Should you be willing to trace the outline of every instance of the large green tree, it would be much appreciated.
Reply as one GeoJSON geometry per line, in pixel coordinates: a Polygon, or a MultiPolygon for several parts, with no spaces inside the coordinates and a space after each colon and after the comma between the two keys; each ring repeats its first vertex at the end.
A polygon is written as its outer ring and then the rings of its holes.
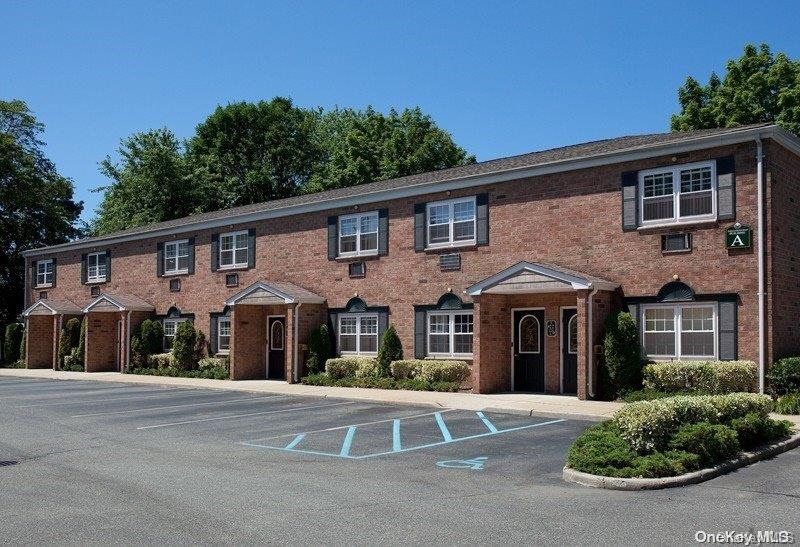
{"type": "Polygon", "coordinates": [[[688,77],[683,86],[679,88],[678,95],[681,111],[671,117],[671,129],[675,131],[737,126],[765,122],[772,122],[800,136],[800,62],[791,59],[783,53],[773,54],[765,43],[758,47],[748,43],[741,58],[728,60],[725,76],[721,79],[712,72],[707,85],[703,86],[692,77],[688,77]]]}
{"type": "Polygon", "coordinates": [[[44,128],[22,100],[0,101],[0,323],[10,323],[22,310],[25,273],[22,252],[27,249],[65,242],[79,235],[81,231],[76,223],[83,207],[82,202],[75,202],[72,181],[58,173],[54,164],[44,155],[41,137],[44,128]]]}
{"type": "Polygon", "coordinates": [[[92,229],[95,233],[102,234],[189,215],[201,209],[197,202],[197,196],[201,193],[197,188],[194,177],[190,177],[182,145],[170,130],[164,128],[137,133],[122,140],[118,152],[120,159],[117,163],[107,156],[100,164],[100,171],[111,180],[113,184],[97,189],[105,193],[92,229]]]}

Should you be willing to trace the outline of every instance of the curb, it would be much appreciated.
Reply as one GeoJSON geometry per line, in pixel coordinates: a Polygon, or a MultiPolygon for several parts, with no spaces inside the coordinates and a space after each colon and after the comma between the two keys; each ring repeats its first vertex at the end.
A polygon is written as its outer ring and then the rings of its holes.
{"type": "Polygon", "coordinates": [[[631,491],[652,490],[684,486],[704,482],[756,462],[767,459],[800,446],[800,432],[785,440],[766,446],[751,452],[744,452],[739,456],[725,461],[715,466],[690,473],[672,477],[656,478],[620,478],[595,475],[574,470],[565,466],[562,475],[563,480],[589,487],[616,490],[631,491]]]}
{"type": "Polygon", "coordinates": [[[565,419],[581,420],[597,422],[602,422],[611,419],[611,416],[576,413],[542,411],[534,409],[522,409],[498,407],[487,407],[482,410],[485,412],[490,412],[524,416],[529,417],[539,417],[565,419]]]}

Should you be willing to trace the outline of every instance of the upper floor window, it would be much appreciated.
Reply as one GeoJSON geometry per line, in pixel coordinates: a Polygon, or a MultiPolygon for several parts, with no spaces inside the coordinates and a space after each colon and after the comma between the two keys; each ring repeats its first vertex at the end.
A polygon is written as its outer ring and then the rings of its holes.
{"type": "Polygon", "coordinates": [[[164,274],[175,274],[188,273],[189,265],[189,240],[172,241],[164,243],[164,274]]]}
{"type": "Polygon", "coordinates": [[[694,164],[648,170],[639,172],[641,221],[642,225],[676,222],[686,222],[716,218],[716,181],[714,161],[694,164]]]}
{"type": "Polygon", "coordinates": [[[88,283],[99,282],[105,282],[107,274],[106,253],[104,252],[98,252],[96,253],[91,253],[87,255],[87,276],[86,278],[88,283]]]}
{"type": "Polygon", "coordinates": [[[442,247],[473,244],[476,242],[476,202],[475,197],[471,197],[427,203],[427,242],[429,247],[442,247]]]}
{"type": "Polygon", "coordinates": [[[428,355],[434,357],[448,357],[471,356],[473,352],[473,311],[457,310],[459,311],[433,311],[428,313],[427,331],[428,335],[428,355]]]}
{"type": "Polygon", "coordinates": [[[339,217],[339,256],[345,257],[350,256],[378,254],[378,211],[371,212],[348,215],[339,217]]]}
{"type": "Polygon", "coordinates": [[[53,285],[54,281],[54,267],[53,260],[41,260],[36,263],[36,287],[49,287],[53,285]]]}
{"type": "Polygon", "coordinates": [[[647,357],[657,359],[684,359],[715,358],[717,354],[716,343],[716,306],[712,304],[692,305],[656,305],[644,307],[642,314],[645,352],[647,357]]]}
{"type": "Polygon", "coordinates": [[[338,334],[339,350],[341,354],[375,354],[378,350],[378,318],[377,314],[346,314],[339,316],[339,325],[338,334]]]}
{"type": "Polygon", "coordinates": [[[219,235],[219,264],[220,268],[235,268],[248,266],[248,231],[243,231],[226,233],[219,235]]]}

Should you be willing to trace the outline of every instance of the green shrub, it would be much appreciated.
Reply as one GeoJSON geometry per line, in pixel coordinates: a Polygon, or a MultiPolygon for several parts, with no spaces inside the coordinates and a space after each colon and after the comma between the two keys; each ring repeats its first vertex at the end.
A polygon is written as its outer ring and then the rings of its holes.
{"type": "Polygon", "coordinates": [[[615,397],[625,389],[637,389],[641,384],[642,365],[641,348],[637,327],[631,315],[625,311],[610,314],[605,323],[604,350],[604,366],[611,391],[610,396],[615,397]]]}
{"type": "Polygon", "coordinates": [[[76,318],[70,318],[62,328],[60,335],[59,342],[58,360],[60,364],[64,363],[66,357],[73,355],[73,350],[78,347],[80,336],[81,322],[76,318]]]}
{"type": "Polygon", "coordinates": [[[78,362],[85,365],[85,348],[87,325],[87,320],[85,316],[81,322],[78,345],[76,351],[75,356],[78,362]]]}
{"type": "Polygon", "coordinates": [[[364,359],[359,363],[358,367],[355,372],[355,378],[374,378],[380,376],[378,362],[372,359],[364,359]]]}
{"type": "Polygon", "coordinates": [[[62,365],[61,370],[66,371],[71,371],[82,372],[85,368],[83,363],[77,359],[77,357],[73,354],[64,357],[64,361],[62,365]]]}
{"type": "Polygon", "coordinates": [[[23,333],[20,341],[19,356],[19,360],[23,361],[23,363],[26,359],[26,346],[27,332],[23,331],[23,333]]]}
{"type": "Polygon", "coordinates": [[[455,382],[459,383],[464,381],[470,377],[471,371],[469,365],[463,361],[443,361],[423,360],[420,366],[418,376],[422,380],[430,382],[455,382]]]}
{"type": "Polygon", "coordinates": [[[358,370],[365,362],[375,362],[374,358],[354,357],[341,357],[328,359],[325,364],[325,368],[326,374],[333,379],[337,379],[355,377],[358,370]]]}
{"type": "Polygon", "coordinates": [[[772,402],[769,396],[747,393],[705,396],[680,396],[648,401],[642,401],[628,404],[615,413],[613,420],[618,425],[621,435],[636,452],[644,453],[663,449],[679,426],[702,422],[728,424],[732,420],[752,412],[765,416],[772,410],[772,402]]]}
{"type": "Polygon", "coordinates": [[[780,397],[777,401],[775,407],[775,412],[780,414],[791,415],[800,414],[800,392],[793,393],[788,393],[780,397]]]}
{"type": "Polygon", "coordinates": [[[58,350],[58,362],[59,366],[63,365],[66,357],[71,354],[70,335],[67,330],[66,327],[62,327],[59,337],[58,350]]]}
{"type": "Polygon", "coordinates": [[[708,395],[711,393],[702,392],[698,391],[694,392],[681,391],[677,392],[667,392],[658,390],[651,388],[642,388],[644,389],[624,392],[621,397],[624,402],[632,402],[652,400],[683,395],[693,396],[700,395],[708,395]]]}
{"type": "Polygon", "coordinates": [[[778,360],[772,364],[766,376],[769,382],[770,391],[776,395],[782,395],[787,393],[800,391],[800,357],[791,357],[778,360]]]}
{"type": "Polygon", "coordinates": [[[192,370],[197,367],[196,350],[197,333],[191,321],[182,321],[177,327],[172,351],[174,358],[174,362],[176,367],[183,370],[192,370]]]}
{"type": "Polygon", "coordinates": [[[194,347],[194,367],[197,367],[200,361],[206,357],[208,352],[208,344],[204,333],[199,330],[195,330],[196,337],[194,347]]]}
{"type": "Polygon", "coordinates": [[[412,378],[418,375],[421,366],[422,360],[399,360],[390,363],[390,373],[393,378],[397,380],[402,380],[412,378]]]}
{"type": "MultiPolygon", "coordinates": [[[[147,359],[147,364],[149,368],[168,368],[174,366],[174,355],[171,353],[160,353],[158,354],[149,355],[147,359]]],[[[144,368],[142,367],[135,367],[138,368],[144,368]]]]}
{"type": "Polygon", "coordinates": [[[401,342],[396,332],[394,325],[390,325],[384,333],[382,339],[377,359],[378,369],[379,376],[386,377],[390,376],[390,366],[393,361],[403,360],[403,351],[401,342]]]}
{"type": "Polygon", "coordinates": [[[736,431],[739,442],[742,448],[750,449],[788,437],[791,433],[791,422],[784,420],[779,421],[754,413],[750,413],[742,417],[731,420],[731,427],[736,431]]]}
{"type": "Polygon", "coordinates": [[[749,361],[718,361],[714,362],[700,361],[674,361],[647,364],[644,368],[643,375],[643,387],[666,392],[701,392],[716,393],[753,392],[757,390],[758,380],[758,373],[756,364],[749,361]]]}
{"type": "Polygon", "coordinates": [[[328,326],[322,323],[318,328],[313,330],[309,336],[308,351],[305,363],[306,369],[312,374],[318,373],[324,370],[326,361],[333,355],[333,344],[328,326]]]}
{"type": "Polygon", "coordinates": [[[353,376],[338,378],[332,378],[326,373],[319,373],[302,377],[300,382],[306,385],[367,388],[388,389],[396,389],[422,391],[454,392],[459,390],[459,384],[452,382],[429,382],[419,379],[412,379],[396,380],[392,378],[373,376],[353,376]]]}
{"type": "Polygon", "coordinates": [[[23,352],[22,346],[24,326],[20,323],[11,323],[6,326],[4,340],[4,352],[3,352],[5,363],[11,364],[19,360],[23,352]]]}
{"type": "Polygon", "coordinates": [[[736,431],[725,425],[706,422],[682,425],[675,433],[669,444],[671,449],[688,452],[699,456],[699,462],[702,467],[709,467],[721,461],[732,457],[738,453],[740,449],[736,431]]]}
{"type": "Polygon", "coordinates": [[[163,344],[164,338],[163,327],[160,321],[156,320],[146,319],[139,325],[138,331],[141,342],[141,351],[145,356],[150,355],[157,354],[163,351],[163,344]]]}

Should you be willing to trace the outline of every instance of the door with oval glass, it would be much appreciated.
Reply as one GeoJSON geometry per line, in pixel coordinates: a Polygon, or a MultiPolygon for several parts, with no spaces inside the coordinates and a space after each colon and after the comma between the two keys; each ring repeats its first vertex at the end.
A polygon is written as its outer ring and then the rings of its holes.
{"type": "Polygon", "coordinates": [[[561,387],[562,393],[569,394],[575,394],[577,391],[577,370],[578,336],[577,313],[576,308],[562,308],[561,335],[562,367],[562,383],[561,387]]]}
{"type": "Polygon", "coordinates": [[[513,348],[514,354],[514,371],[513,390],[518,391],[544,392],[544,309],[514,310],[513,348]]]}
{"type": "Polygon", "coordinates": [[[268,352],[267,379],[272,379],[281,380],[285,379],[285,316],[270,316],[268,319],[268,352]]]}

